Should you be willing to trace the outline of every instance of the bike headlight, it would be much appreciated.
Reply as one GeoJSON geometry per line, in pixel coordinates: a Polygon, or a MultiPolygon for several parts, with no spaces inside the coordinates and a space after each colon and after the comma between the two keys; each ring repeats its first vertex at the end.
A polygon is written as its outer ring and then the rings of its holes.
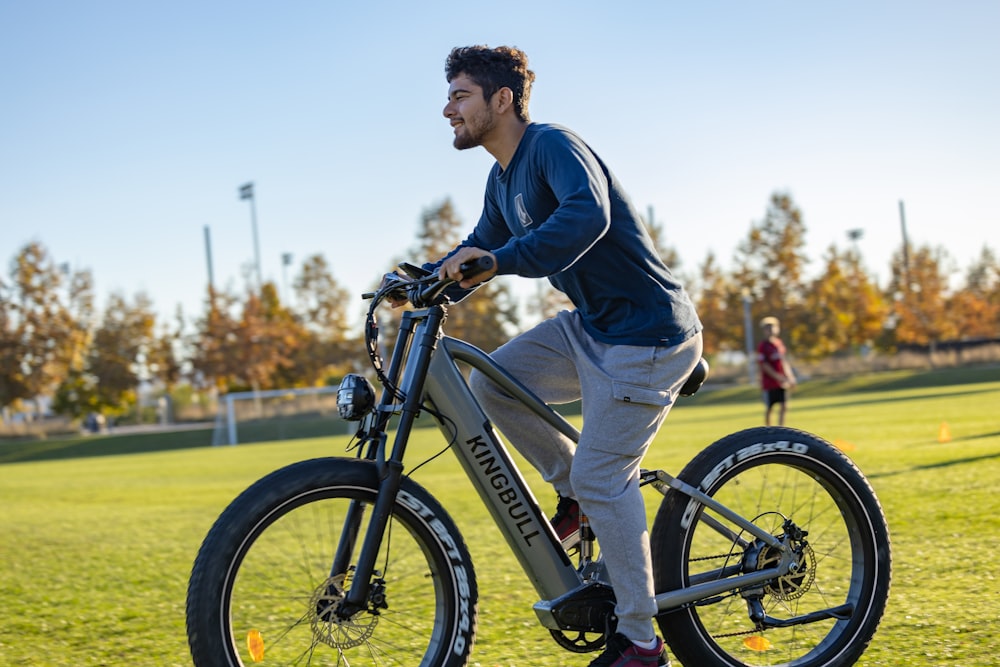
{"type": "Polygon", "coordinates": [[[343,379],[339,387],[337,395],[337,406],[340,417],[349,421],[359,421],[374,409],[375,401],[375,392],[372,384],[363,376],[356,374],[348,374],[343,379]]]}

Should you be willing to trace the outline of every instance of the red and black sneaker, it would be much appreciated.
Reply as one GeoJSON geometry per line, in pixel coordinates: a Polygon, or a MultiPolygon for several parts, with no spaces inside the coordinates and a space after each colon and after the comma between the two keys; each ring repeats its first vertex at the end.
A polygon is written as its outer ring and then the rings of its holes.
{"type": "Polygon", "coordinates": [[[578,546],[580,539],[580,512],[578,503],[574,498],[559,496],[556,512],[550,521],[565,550],[578,546]]]}
{"type": "Polygon", "coordinates": [[[639,647],[622,634],[616,633],[609,640],[605,650],[600,656],[590,663],[590,667],[670,667],[670,661],[662,641],[657,637],[655,648],[647,650],[639,647]]]}

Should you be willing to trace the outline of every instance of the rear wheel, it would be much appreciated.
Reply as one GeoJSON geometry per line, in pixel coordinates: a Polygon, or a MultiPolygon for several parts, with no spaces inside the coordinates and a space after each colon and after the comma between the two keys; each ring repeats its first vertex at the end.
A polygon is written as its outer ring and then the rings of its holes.
{"type": "Polygon", "coordinates": [[[364,461],[328,458],[298,463],[272,473],[250,487],[225,510],[207,536],[196,559],[189,584],[187,614],[189,641],[195,667],[239,666],[261,661],[270,665],[316,665],[460,667],[466,665],[476,630],[477,588],[469,554],[452,520],[427,492],[409,479],[403,481],[375,566],[367,607],[345,619],[336,613],[352,583],[353,567],[330,571],[343,532],[358,536],[353,562],[364,535],[378,487],[375,465],[364,461]],[[358,518],[357,523],[346,520],[350,511],[358,518]]]}
{"type": "MultiPolygon", "coordinates": [[[[796,554],[797,570],[757,586],[716,596],[658,616],[660,629],[681,663],[706,667],[776,665],[814,667],[853,664],[867,647],[884,613],[890,582],[890,544],[884,513],[871,487],[856,466],[832,445],[813,435],[792,429],[763,427],[735,433],[706,448],[678,476],[789,545],[796,554]],[[774,627],[774,622],[796,622],[785,627],[774,627]]],[[[779,553],[682,493],[670,490],[659,509],[651,536],[656,591],[667,591],[776,566],[779,553]]]]}

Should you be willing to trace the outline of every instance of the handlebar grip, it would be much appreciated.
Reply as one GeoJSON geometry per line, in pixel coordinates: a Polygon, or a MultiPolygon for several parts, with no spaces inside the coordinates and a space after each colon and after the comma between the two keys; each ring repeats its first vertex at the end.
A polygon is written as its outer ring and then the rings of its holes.
{"type": "Polygon", "coordinates": [[[494,266],[494,258],[488,255],[484,255],[462,264],[459,267],[464,279],[472,278],[481,273],[491,270],[494,266]]]}

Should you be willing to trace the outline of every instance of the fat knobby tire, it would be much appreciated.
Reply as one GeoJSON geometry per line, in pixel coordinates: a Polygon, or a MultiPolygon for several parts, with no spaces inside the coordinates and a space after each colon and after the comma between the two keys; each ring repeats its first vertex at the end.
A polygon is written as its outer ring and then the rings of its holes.
{"type": "MultiPolygon", "coordinates": [[[[806,542],[815,540],[816,550],[806,561],[812,568],[782,587],[781,582],[763,587],[775,616],[795,616],[799,598],[817,600],[815,607],[828,608],[844,602],[855,607],[848,620],[799,625],[792,629],[759,631],[748,621],[747,604],[739,592],[667,612],[656,619],[672,651],[683,664],[701,667],[733,667],[781,663],[801,667],[830,667],[854,664],[871,641],[885,609],[890,583],[891,560],[889,535],[883,511],[873,489],[854,463],[836,447],[812,434],[784,427],[756,427],[730,435],[706,448],[682,470],[678,478],[725,503],[753,506],[752,496],[775,498],[773,504],[742,512],[744,517],[758,523],[789,518],[809,533],[806,542]],[[796,488],[780,494],[783,479],[802,480],[796,488]],[[824,538],[836,533],[844,536],[821,552],[824,538]],[[744,629],[762,637],[745,643],[737,636],[744,629]],[[821,515],[809,508],[825,505],[831,509],[821,515]],[[799,487],[813,489],[813,498],[798,492],[799,487]],[[790,648],[797,640],[803,645],[790,648]]],[[[697,559],[706,549],[704,540],[717,537],[710,526],[698,520],[704,507],[673,488],[667,493],[657,514],[651,536],[656,591],[673,591],[689,584],[691,572],[702,572],[709,557],[723,558],[728,567],[741,564],[737,547],[697,559]]]]}
{"type": "MultiPolygon", "coordinates": [[[[189,643],[195,667],[236,667],[250,661],[240,657],[246,642],[231,626],[231,596],[243,562],[259,540],[283,517],[311,503],[360,500],[366,504],[374,503],[379,478],[374,462],[332,457],[299,462],[273,472],[252,485],[230,504],[208,533],[194,563],[190,579],[186,606],[189,643]]],[[[393,640],[411,629],[402,618],[392,617],[394,602],[400,602],[401,590],[393,588],[391,560],[385,567],[387,609],[372,634],[388,633],[377,647],[368,642],[340,657],[338,649],[313,639],[314,634],[296,627],[304,636],[301,658],[310,664],[397,665],[436,667],[464,667],[468,662],[476,633],[478,590],[469,553],[453,521],[431,495],[412,480],[404,479],[394,508],[389,535],[395,537],[405,528],[414,541],[420,549],[411,549],[427,574],[420,574],[424,586],[433,588],[435,600],[433,630],[427,640],[426,653],[420,658],[394,656],[393,640]]],[[[289,595],[308,600],[312,590],[291,591],[289,595]]],[[[322,545],[331,558],[337,542],[322,545]]],[[[284,664],[300,664],[293,659],[284,664]]]]}

